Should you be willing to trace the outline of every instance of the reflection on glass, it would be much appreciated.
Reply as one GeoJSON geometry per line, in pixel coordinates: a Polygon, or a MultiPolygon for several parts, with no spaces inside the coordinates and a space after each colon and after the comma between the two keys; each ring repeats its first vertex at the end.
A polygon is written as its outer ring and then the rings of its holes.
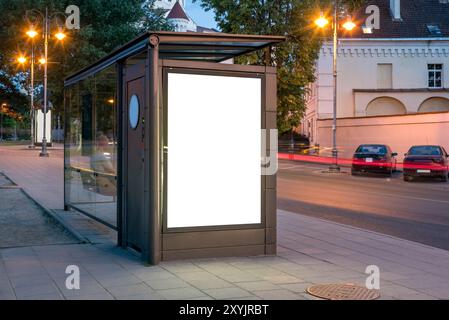
{"type": "Polygon", "coordinates": [[[81,81],[66,90],[66,125],[67,131],[65,143],[65,181],[66,203],[116,228],[117,198],[117,133],[116,86],[117,78],[115,66],[103,70],[91,77],[81,81]]]}

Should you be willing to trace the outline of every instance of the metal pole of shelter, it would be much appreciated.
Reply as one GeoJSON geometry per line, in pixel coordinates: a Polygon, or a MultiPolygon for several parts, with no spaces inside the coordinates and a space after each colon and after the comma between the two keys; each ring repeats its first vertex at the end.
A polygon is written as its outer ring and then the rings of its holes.
{"type": "Polygon", "coordinates": [[[146,154],[149,160],[148,173],[145,177],[145,189],[148,185],[148,196],[145,197],[148,199],[149,216],[145,223],[146,225],[144,229],[148,230],[147,245],[145,245],[146,249],[143,253],[143,260],[152,265],[156,265],[161,261],[160,248],[160,180],[160,167],[159,163],[160,159],[160,134],[159,119],[160,115],[159,108],[159,44],[160,40],[157,35],[151,35],[149,39],[148,62],[149,89],[148,102],[148,117],[145,124],[145,128],[149,134],[145,140],[146,154]]]}

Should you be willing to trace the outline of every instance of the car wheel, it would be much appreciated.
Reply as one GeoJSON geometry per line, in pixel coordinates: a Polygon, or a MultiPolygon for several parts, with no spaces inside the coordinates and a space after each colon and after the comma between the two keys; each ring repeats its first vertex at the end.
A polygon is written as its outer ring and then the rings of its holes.
{"type": "Polygon", "coordinates": [[[409,182],[411,182],[413,179],[411,176],[405,175],[404,176],[404,181],[409,182]]]}

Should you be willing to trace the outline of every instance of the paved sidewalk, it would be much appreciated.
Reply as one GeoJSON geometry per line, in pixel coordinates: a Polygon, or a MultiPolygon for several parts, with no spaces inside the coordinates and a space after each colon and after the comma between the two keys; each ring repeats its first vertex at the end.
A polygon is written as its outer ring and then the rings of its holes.
{"type": "MultiPolygon", "coordinates": [[[[90,244],[40,246],[0,249],[0,299],[316,299],[305,293],[305,289],[312,284],[339,283],[352,283],[363,285],[367,276],[364,272],[368,265],[378,265],[381,273],[381,299],[449,299],[449,251],[443,250],[388,236],[284,211],[278,211],[278,256],[207,259],[201,259],[162,263],[158,266],[144,267],[136,256],[115,246],[115,233],[79,213],[56,210],[57,214],[78,230],[80,234],[90,240],[90,244]],[[67,290],[65,286],[65,268],[72,264],[79,266],[81,273],[81,290],[67,290]]],[[[38,179],[17,179],[22,173],[20,167],[9,166],[7,172],[0,161],[0,171],[5,171],[24,187],[33,190],[38,179]]],[[[53,198],[57,195],[56,188],[61,188],[62,180],[53,183],[45,182],[53,198]]],[[[39,193],[35,193],[41,203],[52,203],[45,192],[39,199],[39,193]]],[[[51,162],[44,162],[49,167],[39,170],[51,172],[51,162]]],[[[28,161],[20,158],[18,164],[28,161]]]]}
{"type": "Polygon", "coordinates": [[[25,145],[8,146],[0,145],[0,172],[3,172],[16,183],[22,187],[33,197],[39,200],[45,207],[53,209],[63,209],[63,196],[64,192],[63,185],[64,168],[63,159],[63,146],[55,143],[53,148],[49,148],[50,158],[39,158],[40,149],[38,148],[31,150],[25,145]]]}
{"type": "Polygon", "coordinates": [[[0,250],[0,299],[316,299],[305,293],[305,289],[312,284],[337,283],[352,283],[364,285],[366,277],[364,273],[366,266],[376,263],[381,271],[381,299],[449,299],[449,252],[411,242],[295,214],[279,211],[279,252],[277,256],[209,259],[201,259],[162,263],[158,266],[146,267],[132,254],[115,246],[112,235],[105,233],[103,228],[93,221],[75,212],[68,213],[66,220],[70,223],[79,225],[82,235],[92,240],[93,244],[42,246],[6,249],[0,250]],[[81,290],[67,290],[65,286],[65,267],[72,264],[79,266],[81,271],[81,290]]]}

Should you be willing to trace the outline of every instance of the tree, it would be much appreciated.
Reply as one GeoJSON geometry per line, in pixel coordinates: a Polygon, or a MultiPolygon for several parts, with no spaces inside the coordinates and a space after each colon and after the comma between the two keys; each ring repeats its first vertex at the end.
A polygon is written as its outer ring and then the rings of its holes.
{"type": "MultiPolygon", "coordinates": [[[[19,52],[30,56],[30,40],[26,38],[25,32],[28,27],[24,17],[27,10],[36,9],[44,13],[47,6],[50,13],[57,12],[64,13],[67,6],[73,4],[80,8],[81,28],[77,30],[66,30],[67,37],[61,44],[51,38],[49,42],[48,86],[51,99],[56,111],[61,111],[63,107],[63,79],[70,74],[90,64],[118,47],[131,40],[139,34],[146,30],[170,30],[171,27],[164,18],[162,11],[149,9],[155,0],[13,0],[0,0],[0,11],[2,15],[0,22],[0,69],[2,73],[0,80],[0,94],[6,84],[6,79],[12,79],[22,72],[27,72],[28,65],[23,69],[14,62],[19,52]]],[[[35,39],[36,47],[35,51],[38,57],[43,54],[42,42],[42,21],[38,27],[39,36],[35,39]]],[[[20,95],[29,80],[28,75],[15,84],[16,94],[20,95]]],[[[42,85],[43,72],[36,67],[36,86],[42,85]]],[[[53,24],[52,28],[53,32],[58,27],[53,24]]]]}
{"type": "MultiPolygon", "coordinates": [[[[329,10],[332,1],[304,0],[193,0],[200,1],[203,8],[208,11],[212,9],[215,13],[215,19],[223,32],[232,33],[278,35],[286,36],[287,41],[274,48],[271,58],[278,71],[278,100],[277,123],[280,134],[287,132],[298,126],[305,110],[308,85],[315,80],[315,63],[322,43],[323,35],[314,28],[313,21],[321,10],[325,11],[329,10]]],[[[256,63],[260,64],[265,62],[264,53],[259,52],[254,54],[240,58],[239,63],[256,63]]],[[[351,11],[363,1],[361,0],[349,0],[341,2],[351,11]]]]}

